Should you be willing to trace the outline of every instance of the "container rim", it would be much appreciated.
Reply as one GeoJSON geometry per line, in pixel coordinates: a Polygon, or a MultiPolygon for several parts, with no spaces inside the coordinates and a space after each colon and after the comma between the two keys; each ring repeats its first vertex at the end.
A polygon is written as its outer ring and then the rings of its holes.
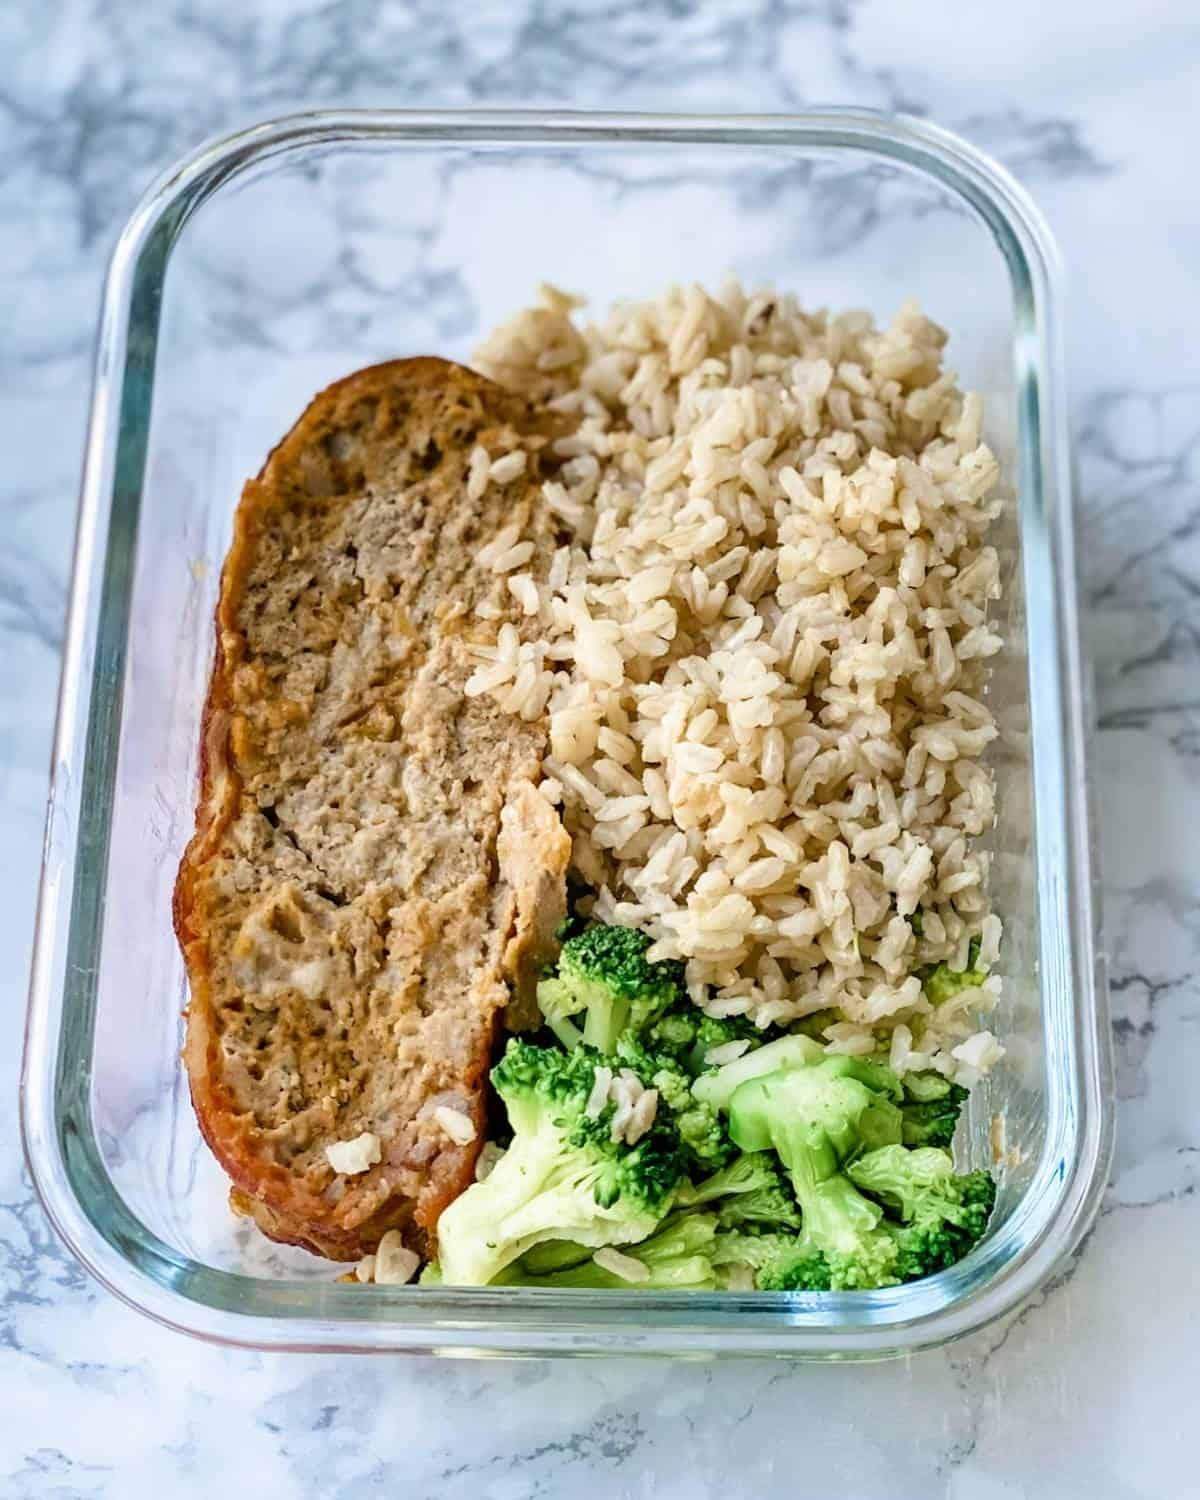
{"type": "Polygon", "coordinates": [[[1076,1247],[1098,1209],[1113,1147],[1107,1001],[1099,959],[1085,760],[1083,679],[1076,622],[1069,464],[1057,304],[1060,262],[1049,229],[1023,188],[990,158],[946,130],[914,118],[836,107],[788,115],[720,116],[543,111],[321,111],[284,115],[209,141],[158,176],[135,209],[114,250],[104,290],[52,764],[21,1086],[22,1136],[33,1182],[53,1226],[82,1264],[122,1300],[168,1326],[221,1343],[265,1348],[456,1353],[782,1354],[811,1358],[878,1358],[956,1339],[1007,1312],[1034,1292],[1076,1247]],[[161,1240],[132,1214],[107,1176],[89,1113],[90,1059],[126,635],[126,617],[145,463],[163,280],[177,234],[197,207],[228,181],[273,156],[315,146],[419,143],[573,148],[602,145],[825,148],[872,157],[935,178],[987,226],[1007,262],[1019,324],[1016,353],[1027,608],[1058,649],[1029,664],[1042,929],[1070,934],[1042,985],[1066,986],[1061,1035],[1048,1039],[1048,1062],[1069,1070],[1069,1097],[1047,1125],[1047,1147],[1020,1210],[958,1267],[907,1287],[855,1294],[641,1293],[380,1287],[369,1300],[348,1286],[261,1280],[195,1263],[161,1240]]]}

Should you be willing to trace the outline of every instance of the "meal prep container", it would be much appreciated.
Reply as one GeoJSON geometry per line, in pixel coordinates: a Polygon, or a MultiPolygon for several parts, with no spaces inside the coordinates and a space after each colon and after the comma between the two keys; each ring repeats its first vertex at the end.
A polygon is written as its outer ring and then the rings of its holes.
{"type": "Polygon", "coordinates": [[[1099,960],[1083,755],[1085,708],[1077,641],[1068,456],[1053,246],[1038,213],[1006,173],[950,134],[913,120],[851,110],[782,117],[698,118],[518,113],[318,113],[266,123],[206,147],[162,177],[135,212],[115,251],[103,311],[54,761],[23,1084],[23,1131],[36,1186],[59,1233],[101,1282],[159,1321],[215,1340],[263,1347],[494,1353],[763,1353],[809,1357],[874,1357],[947,1341],[1001,1314],[1035,1289],[1078,1242],[1098,1204],[1112,1143],[1105,989],[1099,960]],[[466,360],[482,333],[530,301],[543,278],[587,295],[595,308],[684,279],[714,284],[727,272],[796,292],[806,306],[865,306],[885,319],[909,296],[952,333],[948,364],[986,397],[986,436],[1001,457],[1012,502],[997,530],[1006,590],[996,616],[1008,642],[990,688],[1001,731],[991,758],[998,784],[992,897],[1005,923],[1002,1005],[990,1023],[1008,1047],[1007,1059],[971,1098],[964,1160],[988,1162],[990,1125],[1000,1116],[1009,1157],[988,1238],[955,1268],[914,1285],[860,1294],[632,1293],[348,1286],[328,1263],[271,1245],[228,1211],[225,1179],[199,1138],[179,1057],[185,981],[169,918],[174,870],[192,827],[200,713],[213,650],[213,610],[239,488],[320,387],[360,366],[404,354],[433,353],[466,360]]]}

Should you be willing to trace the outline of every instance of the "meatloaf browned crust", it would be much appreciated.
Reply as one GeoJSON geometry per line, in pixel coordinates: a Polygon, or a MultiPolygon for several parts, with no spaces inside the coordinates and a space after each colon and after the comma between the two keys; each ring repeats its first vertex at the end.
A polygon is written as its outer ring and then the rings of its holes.
{"type": "Polygon", "coordinates": [[[547,952],[562,903],[569,840],[535,786],[544,745],[545,722],[526,723],[463,689],[473,666],[469,643],[493,641],[503,621],[522,622],[504,579],[476,560],[481,546],[514,521],[535,548],[528,569],[545,570],[556,539],[539,490],[551,420],[472,372],[437,359],[410,359],[365,369],[320,394],[243,492],[219,596],[215,662],[204,719],[197,829],[179,869],[173,914],[191,985],[184,1056],[200,1130],[234,1183],[233,1201],[271,1236],[341,1260],[362,1256],[392,1227],[417,1251],[431,1253],[438,1214],[468,1183],[485,1128],[485,1082],[499,1016],[547,952]],[[469,454],[479,444],[494,458],[521,448],[528,455],[523,474],[467,500],[469,454]],[[382,1159],[364,1172],[336,1174],[325,1149],[366,1132],[379,1137],[382,1159]],[[466,1144],[452,1139],[436,1114],[443,1104],[468,1116],[477,1133],[466,1144]]]}

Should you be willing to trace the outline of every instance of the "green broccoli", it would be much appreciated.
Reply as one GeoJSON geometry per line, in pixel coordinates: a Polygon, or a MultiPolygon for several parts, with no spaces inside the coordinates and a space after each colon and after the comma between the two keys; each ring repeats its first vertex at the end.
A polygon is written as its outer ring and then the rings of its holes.
{"type": "Polygon", "coordinates": [[[988,976],[986,972],[977,967],[982,940],[977,936],[971,939],[968,948],[968,965],[965,970],[955,971],[944,961],[936,965],[926,966],[916,971],[921,981],[925,997],[935,1008],[967,989],[982,986],[988,976]]]}
{"type": "Polygon", "coordinates": [[[870,1151],[848,1165],[847,1174],[862,1189],[881,1201],[904,1221],[912,1221],[921,1205],[927,1205],[947,1194],[950,1200],[957,1201],[958,1189],[946,1184],[955,1184],[953,1158],[947,1150],[929,1147],[909,1149],[901,1145],[892,1145],[870,1151]]]}
{"type": "Polygon", "coordinates": [[[765,1039],[764,1034],[750,1021],[743,1017],[715,1018],[707,1016],[687,999],[680,1005],[670,1009],[643,1030],[642,1039],[652,1051],[671,1058],[694,1077],[706,1070],[705,1056],[714,1048],[732,1041],[746,1041],[749,1050],[761,1046],[765,1039]]]}
{"type": "Polygon", "coordinates": [[[718,1233],[711,1257],[719,1278],[728,1286],[731,1271],[742,1266],[753,1272],[755,1286],[760,1290],[794,1290],[827,1291],[832,1289],[830,1268],[826,1259],[803,1234],[779,1232],[758,1234],[737,1232],[718,1233]]]}
{"type": "Polygon", "coordinates": [[[759,1076],[793,1068],[802,1068],[820,1061],[825,1055],[824,1049],[809,1037],[788,1035],[766,1044],[719,1068],[711,1069],[700,1076],[693,1085],[693,1096],[720,1109],[727,1109],[734,1092],[743,1083],[759,1076]]]}
{"type": "Polygon", "coordinates": [[[497,1280],[504,1280],[512,1270],[520,1269],[523,1273],[538,1277],[568,1269],[591,1258],[592,1248],[572,1241],[550,1240],[534,1246],[509,1268],[502,1272],[497,1280]]]}
{"type": "Polygon", "coordinates": [[[716,1238],[716,1215],[699,1213],[673,1214],[667,1217],[652,1236],[621,1251],[643,1265],[650,1274],[644,1279],[632,1281],[596,1264],[589,1249],[576,1245],[562,1248],[562,1255],[572,1252],[577,1258],[559,1269],[541,1270],[532,1253],[502,1272],[497,1279],[501,1284],[594,1289],[639,1290],[713,1290],[718,1284],[709,1253],[716,1238]]]}
{"type": "Polygon", "coordinates": [[[714,1049],[732,1042],[744,1042],[748,1044],[742,1055],[761,1047],[765,1039],[762,1032],[750,1021],[743,1017],[714,1018],[699,1013],[699,1018],[692,1043],[684,1060],[688,1070],[694,1076],[698,1076],[711,1066],[706,1060],[708,1053],[714,1049]]]}
{"type": "Polygon", "coordinates": [[[948,1147],[952,1142],[963,1106],[968,1096],[967,1091],[936,1072],[906,1074],[903,1082],[905,1095],[901,1107],[903,1117],[902,1138],[904,1145],[911,1147],[948,1147]]]}
{"type": "Polygon", "coordinates": [[[618,1061],[631,1068],[659,1092],[660,1098],[672,1112],[690,1170],[711,1172],[725,1164],[736,1152],[725,1123],[714,1106],[693,1097],[691,1077],[672,1058],[651,1053],[633,1033],[626,1033],[617,1041],[615,1052],[618,1061]]]}
{"type": "Polygon", "coordinates": [[[548,1025],[565,1047],[572,1048],[583,1042],[606,1054],[611,1053],[619,1036],[630,1028],[639,1033],[683,997],[683,965],[676,960],[648,963],[645,956],[652,939],[637,929],[595,923],[563,943],[556,970],[538,983],[537,1000],[548,1025]],[[585,1012],[582,1030],[571,1018],[585,1012]]]}
{"type": "MultiPolygon", "coordinates": [[[[930,1147],[911,1149],[902,1144],[904,1113],[896,1102],[897,1080],[878,1064],[828,1055],[822,1062],[748,1080],[737,1088],[729,1104],[731,1135],[749,1153],[774,1147],[790,1176],[800,1208],[802,1233],[790,1245],[782,1242],[768,1258],[754,1261],[757,1285],[764,1290],[852,1290],[885,1286],[931,1274],[959,1261],[983,1235],[996,1196],[993,1182],[984,1171],[956,1176],[950,1152],[930,1147]]],[[[933,1084],[915,1083],[915,1090],[934,1093],[933,1084]]],[[[924,1108],[939,1101],[926,1098],[924,1108]]]]}
{"type": "MultiPolygon", "coordinates": [[[[956,1088],[945,1075],[933,1070],[906,1073],[903,1077],[902,1084],[905,1102],[912,1101],[921,1103],[942,1101],[955,1092],[956,1088]]],[[[965,1090],[958,1089],[957,1092],[965,1094],[965,1090]]]]}
{"type": "Polygon", "coordinates": [[[486,1180],[474,1184],[444,1210],[437,1225],[441,1276],[448,1285],[484,1285],[532,1247],[548,1240],[569,1240],[591,1247],[632,1243],[649,1237],[669,1210],[683,1171],[683,1154],[676,1128],[665,1110],[633,1147],[610,1139],[611,1105],[605,1105],[598,1115],[587,1112],[601,1056],[585,1046],[566,1053],[512,1039],[490,1078],[506,1108],[513,1133],[512,1143],[486,1180]]]}
{"type": "Polygon", "coordinates": [[[789,1025],[789,1034],[808,1037],[824,1046],[826,1029],[841,1019],[838,1012],[831,1008],[826,1008],[800,1018],[789,1025]]]}
{"type": "Polygon", "coordinates": [[[881,1226],[882,1208],[860,1192],[844,1171],[844,1163],[865,1149],[900,1142],[903,1117],[893,1096],[900,1088],[887,1069],[856,1057],[824,1056],[820,1061],[741,1082],[729,1102],[730,1127],[734,1142],[749,1152],[774,1148],[788,1172],[801,1210],[805,1239],[825,1260],[832,1289],[875,1288],[893,1282],[897,1247],[881,1226]]]}
{"type": "Polygon", "coordinates": [[[995,1203],[996,1189],[992,1177],[985,1170],[956,1175],[950,1152],[932,1147],[914,1149],[891,1145],[868,1153],[848,1165],[847,1174],[860,1189],[876,1198],[901,1219],[900,1225],[884,1221],[897,1246],[896,1272],[904,1280],[915,1279],[945,1269],[962,1259],[982,1237],[995,1203]]]}
{"type": "Polygon", "coordinates": [[[685,1001],[681,1006],[671,1008],[648,1026],[643,1033],[645,1043],[654,1053],[679,1061],[694,1045],[699,1024],[703,1017],[702,1012],[689,1001],[685,1001]]]}
{"type": "Polygon", "coordinates": [[[676,1203],[681,1208],[710,1204],[715,1206],[721,1229],[760,1224],[799,1230],[801,1223],[800,1214],[793,1195],[783,1176],[774,1152],[761,1151],[740,1154],[732,1163],[698,1183],[684,1183],[677,1192],[676,1203]]]}

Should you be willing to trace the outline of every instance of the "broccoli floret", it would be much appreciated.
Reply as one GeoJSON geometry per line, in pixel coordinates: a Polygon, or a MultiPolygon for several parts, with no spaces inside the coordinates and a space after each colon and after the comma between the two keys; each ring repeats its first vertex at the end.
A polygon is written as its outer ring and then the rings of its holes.
{"type": "MultiPolygon", "coordinates": [[[[845,1284],[836,1282],[828,1260],[824,1254],[812,1250],[811,1245],[801,1238],[790,1251],[769,1261],[756,1275],[756,1286],[763,1291],[819,1291],[861,1289],[861,1284],[856,1278],[845,1284]]],[[[886,1284],[886,1282],[869,1282],[870,1286],[886,1284]]]]}
{"type": "Polygon", "coordinates": [[[952,1142],[963,1106],[968,1096],[966,1090],[935,1072],[907,1074],[903,1080],[905,1097],[901,1105],[903,1117],[902,1138],[904,1145],[911,1147],[948,1147],[952,1142]]]}
{"type": "Polygon", "coordinates": [[[829,1262],[804,1234],[724,1232],[719,1234],[711,1256],[720,1278],[728,1285],[733,1268],[747,1267],[752,1271],[757,1289],[767,1291],[825,1291],[837,1289],[829,1262]]]}
{"type": "Polygon", "coordinates": [[[506,1107],[513,1132],[513,1142],[486,1180],[473,1184],[443,1212],[437,1225],[441,1276],[449,1285],[485,1285],[515,1259],[546,1240],[569,1240],[591,1247],[633,1243],[650,1235],[668,1211],[683,1171],[683,1154],[675,1126],[665,1110],[633,1147],[610,1140],[611,1105],[594,1117],[587,1110],[601,1056],[585,1046],[566,1053],[512,1039],[490,1078],[506,1107]]]}
{"type": "Polygon", "coordinates": [[[595,1289],[640,1290],[713,1290],[718,1285],[710,1254],[716,1235],[716,1215],[699,1213],[669,1215],[652,1236],[621,1251],[646,1266],[649,1276],[633,1282],[596,1264],[589,1249],[578,1245],[560,1247],[560,1255],[574,1254],[576,1262],[542,1272],[532,1253],[504,1271],[498,1279],[502,1284],[595,1289]]]}
{"type": "Polygon", "coordinates": [[[655,1053],[678,1060],[691,1050],[695,1042],[697,1030],[703,1015],[696,1007],[687,1002],[682,1007],[671,1009],[651,1024],[644,1032],[645,1043],[655,1053]]]}
{"type": "Polygon", "coordinates": [[[728,1162],[736,1150],[730,1138],[726,1124],[713,1106],[692,1096],[692,1078],[672,1058],[654,1054],[633,1034],[627,1033],[618,1040],[615,1051],[619,1062],[630,1067],[658,1091],[661,1100],[672,1113],[690,1171],[711,1172],[728,1162]]]}
{"type": "Polygon", "coordinates": [[[953,1159],[948,1151],[936,1148],[907,1149],[902,1145],[892,1145],[868,1152],[849,1164],[846,1172],[860,1188],[879,1199],[902,1220],[911,1221],[916,1215],[919,1207],[940,1200],[945,1193],[957,1202],[957,1190],[946,1185],[955,1183],[953,1159]]]}
{"type": "Polygon", "coordinates": [[[899,1279],[894,1267],[898,1252],[886,1233],[879,1234],[875,1255],[861,1251],[851,1257],[817,1249],[807,1234],[768,1233],[758,1234],[719,1233],[713,1261],[727,1284],[730,1266],[748,1266],[753,1271],[756,1288],[763,1291],[810,1291],[815,1292],[870,1289],[895,1284],[899,1279]]]}
{"type": "Polygon", "coordinates": [[[933,1070],[919,1072],[910,1072],[903,1075],[902,1084],[905,1104],[911,1101],[923,1103],[942,1101],[956,1091],[965,1094],[965,1090],[957,1089],[946,1076],[933,1070]]]}
{"type": "Polygon", "coordinates": [[[772,1152],[741,1153],[731,1164],[698,1183],[685,1183],[679,1189],[676,1200],[680,1207],[707,1204],[715,1206],[721,1228],[764,1225],[799,1230],[801,1222],[798,1206],[772,1152]]]}
{"type": "Polygon", "coordinates": [[[556,970],[538,983],[537,999],[548,1026],[568,1049],[582,1042],[610,1054],[619,1036],[629,1028],[639,1033],[682,998],[683,965],[676,960],[648,963],[645,956],[652,940],[643,932],[632,928],[594,924],[563,944],[556,970]],[[582,1030],[572,1019],[584,1011],[582,1030]]]}
{"type": "Polygon", "coordinates": [[[762,1188],[756,1191],[731,1197],[721,1203],[718,1213],[720,1227],[724,1229],[741,1228],[757,1229],[761,1227],[799,1230],[802,1222],[799,1208],[789,1187],[781,1179],[780,1184],[762,1188]]]}
{"type": "MultiPolygon", "coordinates": [[[[905,1145],[912,1148],[929,1147],[948,1147],[953,1140],[962,1106],[962,1098],[948,1096],[944,1101],[906,1102],[902,1107],[903,1120],[902,1139],[905,1145]]],[[[965,1097],[966,1090],[960,1092],[965,1097]]]]}
{"type": "Polygon", "coordinates": [[[893,1282],[897,1247],[881,1226],[883,1210],[857,1188],[844,1171],[844,1164],[865,1149],[900,1142],[902,1116],[893,1095],[899,1092],[898,1081],[882,1066],[847,1056],[825,1056],[818,1062],[754,1078],[739,1085],[729,1104],[731,1136],[747,1152],[774,1148],[788,1172],[800,1207],[805,1238],[814,1253],[825,1257],[832,1287],[839,1289],[876,1287],[893,1282]]]}
{"type": "Polygon", "coordinates": [[[858,1060],[827,1056],[824,1062],[747,1081],[738,1088],[730,1103],[731,1135],[748,1152],[773,1146],[788,1171],[800,1206],[802,1233],[797,1242],[756,1266],[757,1285],[763,1290],[853,1290],[884,1286],[930,1274],[960,1260],[983,1235],[996,1193],[988,1173],[955,1174],[950,1152],[934,1148],[909,1149],[901,1143],[903,1115],[893,1097],[896,1088],[877,1088],[880,1065],[849,1066],[858,1060]]]}
{"type": "Polygon", "coordinates": [[[693,1095],[719,1109],[727,1109],[735,1090],[748,1080],[785,1069],[802,1068],[820,1061],[825,1055],[823,1047],[805,1036],[789,1035],[766,1044],[719,1068],[711,1069],[700,1076],[693,1085],[693,1095]]]}
{"type": "Polygon", "coordinates": [[[706,1054],[714,1048],[732,1041],[746,1041],[749,1050],[759,1047],[764,1043],[764,1035],[754,1024],[743,1017],[716,1018],[708,1017],[687,999],[682,1004],[669,1010],[641,1032],[642,1039],[651,1050],[660,1055],[669,1056],[694,1077],[706,1071],[706,1054]]]}
{"type": "Polygon", "coordinates": [[[953,971],[946,962],[942,962],[925,972],[922,982],[924,993],[930,1004],[936,1007],[967,989],[981,986],[987,977],[985,973],[975,970],[953,971]]]}
{"type": "Polygon", "coordinates": [[[698,1076],[711,1066],[707,1061],[707,1054],[715,1048],[734,1042],[744,1042],[748,1044],[742,1055],[761,1047],[764,1042],[763,1034],[754,1024],[743,1017],[714,1018],[700,1014],[694,1037],[685,1060],[689,1072],[694,1076],[698,1076]]]}
{"type": "Polygon", "coordinates": [[[921,908],[917,907],[908,917],[907,919],[914,934],[919,937],[924,935],[924,923],[923,912],[921,908]]]}
{"type": "MultiPolygon", "coordinates": [[[[801,1141],[814,1129],[827,1138],[840,1162],[862,1151],[901,1141],[902,1117],[897,1100],[903,1096],[899,1080],[883,1065],[858,1056],[822,1054],[816,1061],[751,1078],[738,1084],[729,1101],[731,1132],[736,1144],[749,1151],[775,1148],[790,1173],[793,1169],[789,1157],[795,1131],[801,1141]]],[[[757,1057],[771,1050],[765,1046],[757,1057]]]]}
{"type": "Polygon", "coordinates": [[[994,1180],[985,1170],[956,1175],[950,1152],[934,1148],[909,1149],[893,1145],[866,1154],[850,1164],[846,1171],[859,1188],[879,1199],[902,1223],[884,1222],[897,1247],[896,1271],[904,1280],[912,1280],[949,1267],[964,1257],[984,1234],[996,1197],[994,1180]]]}
{"type": "Polygon", "coordinates": [[[652,1085],[659,1090],[660,1097],[673,1112],[676,1127],[691,1170],[711,1171],[727,1162],[736,1152],[725,1123],[716,1109],[692,1096],[689,1078],[672,1070],[660,1069],[652,1075],[652,1085]]]}
{"type": "Polygon", "coordinates": [[[965,970],[957,971],[952,969],[946,961],[917,970],[926,999],[936,1007],[967,989],[982,986],[988,976],[986,972],[977,967],[981,943],[980,937],[971,938],[968,949],[968,965],[965,970]]]}
{"type": "Polygon", "coordinates": [[[681,1184],[676,1200],[680,1208],[708,1204],[732,1195],[746,1194],[779,1184],[781,1180],[776,1160],[770,1151],[741,1152],[729,1165],[699,1182],[681,1184]]]}

